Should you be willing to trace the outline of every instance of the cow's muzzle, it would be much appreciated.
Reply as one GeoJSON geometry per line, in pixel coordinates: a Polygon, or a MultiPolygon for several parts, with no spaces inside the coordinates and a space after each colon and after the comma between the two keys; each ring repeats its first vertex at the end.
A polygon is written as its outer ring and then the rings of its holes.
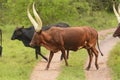
{"type": "Polygon", "coordinates": [[[34,44],[33,43],[29,43],[30,46],[33,47],[34,47],[34,44]]]}
{"type": "Polygon", "coordinates": [[[120,39],[120,34],[113,34],[113,37],[119,37],[120,39]]]}
{"type": "Polygon", "coordinates": [[[113,33],[113,37],[116,37],[115,33],[114,35],[113,33]]]}
{"type": "Polygon", "coordinates": [[[12,36],[11,39],[11,40],[15,40],[16,38],[12,36]]]}

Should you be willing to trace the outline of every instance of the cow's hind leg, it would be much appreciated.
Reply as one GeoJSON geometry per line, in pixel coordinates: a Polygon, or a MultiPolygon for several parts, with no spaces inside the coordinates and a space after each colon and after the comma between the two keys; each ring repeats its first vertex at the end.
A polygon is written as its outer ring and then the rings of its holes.
{"type": "Polygon", "coordinates": [[[62,52],[60,59],[62,61],[64,56],[62,52]]]}
{"type": "Polygon", "coordinates": [[[61,50],[61,51],[64,57],[65,62],[66,66],[68,66],[67,57],[64,49],[61,50]]]}
{"type": "Polygon", "coordinates": [[[35,52],[35,58],[38,59],[38,54],[39,53],[35,52]]]}
{"type": "Polygon", "coordinates": [[[67,60],[69,57],[69,50],[67,50],[67,60]]]}
{"type": "Polygon", "coordinates": [[[87,49],[89,56],[89,63],[86,69],[87,70],[89,70],[91,66],[92,58],[93,60],[93,55],[91,49],[87,49]]]}
{"type": "Polygon", "coordinates": [[[46,69],[47,71],[49,69],[50,63],[53,57],[54,54],[51,50],[49,57],[49,59],[46,69]]]}
{"type": "Polygon", "coordinates": [[[99,69],[98,62],[98,52],[96,48],[94,47],[92,47],[92,50],[95,55],[95,63],[96,69],[99,69]]]}
{"type": "MultiPolygon", "coordinates": [[[[64,54],[61,54],[61,56],[60,60],[63,60],[64,56],[64,54]]],[[[69,50],[67,50],[67,60],[69,57],[69,50]]]]}

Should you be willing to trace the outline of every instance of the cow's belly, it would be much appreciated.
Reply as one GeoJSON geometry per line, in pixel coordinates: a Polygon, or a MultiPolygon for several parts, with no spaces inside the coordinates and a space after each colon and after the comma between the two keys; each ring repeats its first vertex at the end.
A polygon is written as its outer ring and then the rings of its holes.
{"type": "Polygon", "coordinates": [[[85,47],[87,43],[86,41],[82,42],[78,43],[80,42],[75,42],[67,43],[66,41],[65,45],[65,49],[74,50],[72,51],[77,51],[77,50],[85,47]]]}

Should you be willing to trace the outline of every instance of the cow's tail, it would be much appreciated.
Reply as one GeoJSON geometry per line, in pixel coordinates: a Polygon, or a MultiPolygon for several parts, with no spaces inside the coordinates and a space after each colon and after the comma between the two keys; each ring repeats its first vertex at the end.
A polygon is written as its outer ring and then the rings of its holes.
{"type": "Polygon", "coordinates": [[[103,54],[100,49],[98,40],[98,36],[97,38],[97,44],[99,51],[101,54],[102,57],[103,55],[103,54]]]}

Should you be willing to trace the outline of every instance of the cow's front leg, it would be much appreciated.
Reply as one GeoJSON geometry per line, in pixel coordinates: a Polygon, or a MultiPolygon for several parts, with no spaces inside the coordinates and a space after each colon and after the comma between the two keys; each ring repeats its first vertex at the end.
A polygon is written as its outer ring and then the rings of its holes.
{"type": "Polygon", "coordinates": [[[48,63],[46,69],[47,71],[49,69],[50,63],[53,57],[54,54],[51,50],[50,53],[48,63]]]}

